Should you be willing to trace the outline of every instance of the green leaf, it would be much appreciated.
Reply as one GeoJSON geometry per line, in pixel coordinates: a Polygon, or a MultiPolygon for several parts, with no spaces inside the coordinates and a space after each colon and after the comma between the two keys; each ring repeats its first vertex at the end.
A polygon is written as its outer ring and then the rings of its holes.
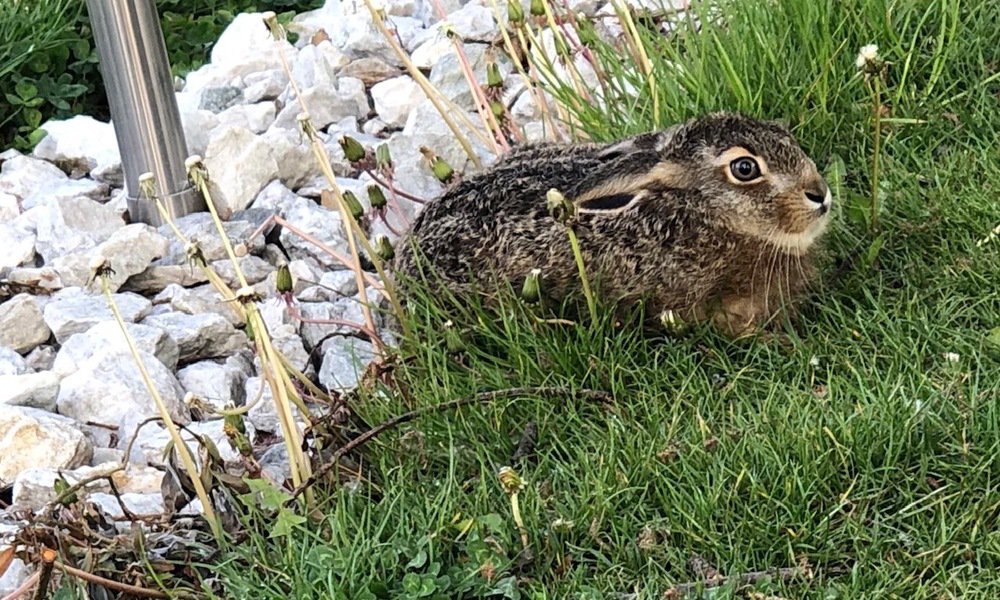
{"type": "Polygon", "coordinates": [[[270,538],[275,538],[289,535],[294,532],[297,527],[306,522],[306,518],[287,509],[282,509],[279,513],[272,530],[270,534],[270,538]]]}
{"type": "Polygon", "coordinates": [[[5,96],[9,103],[15,106],[20,106],[24,104],[24,101],[18,96],[10,93],[6,93],[5,96]]]}
{"type": "Polygon", "coordinates": [[[15,84],[15,92],[21,99],[26,100],[36,97],[38,93],[37,87],[32,83],[22,80],[15,84]]]}
{"type": "Polygon", "coordinates": [[[29,128],[33,129],[38,128],[41,124],[43,116],[41,112],[35,108],[26,108],[22,113],[22,117],[29,128]]]}
{"type": "Polygon", "coordinates": [[[410,560],[408,564],[406,565],[406,569],[420,569],[427,563],[428,555],[425,550],[420,550],[414,558],[410,560]]]}
{"type": "Polygon", "coordinates": [[[991,346],[997,349],[1000,349],[1000,326],[991,329],[986,338],[986,343],[991,346]]]}

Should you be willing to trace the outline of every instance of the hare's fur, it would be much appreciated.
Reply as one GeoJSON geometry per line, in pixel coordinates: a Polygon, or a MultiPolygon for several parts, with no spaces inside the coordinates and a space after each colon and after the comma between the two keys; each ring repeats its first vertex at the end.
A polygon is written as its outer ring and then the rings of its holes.
{"type": "Polygon", "coordinates": [[[398,247],[395,270],[405,278],[432,271],[456,292],[492,292],[499,277],[518,288],[531,269],[541,269],[543,292],[558,299],[579,293],[581,286],[577,267],[564,227],[550,216],[545,201],[547,191],[555,187],[580,209],[574,226],[588,273],[597,281],[602,298],[623,303],[646,300],[648,314],[656,316],[668,311],[682,320],[712,319],[732,336],[754,330],[789,300],[799,297],[814,277],[813,243],[825,228],[831,196],[814,164],[782,126],[727,113],[710,115],[659,132],[643,134],[612,144],[543,144],[518,147],[485,172],[465,179],[426,206],[398,247]],[[751,184],[734,180],[729,162],[741,156],[753,157],[760,165],[761,178],[751,184]]]}

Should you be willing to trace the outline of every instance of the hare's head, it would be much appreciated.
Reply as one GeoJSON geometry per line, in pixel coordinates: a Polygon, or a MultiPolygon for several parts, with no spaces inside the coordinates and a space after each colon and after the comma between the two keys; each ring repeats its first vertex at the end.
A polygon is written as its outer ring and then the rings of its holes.
{"type": "Polygon", "coordinates": [[[676,130],[662,147],[662,157],[666,162],[687,164],[688,185],[699,188],[714,210],[730,227],[791,250],[805,251],[825,229],[832,202],[830,191],[814,163],[803,151],[789,132],[779,125],[732,114],[714,114],[687,123],[676,130]]]}
{"type": "MultiPolygon", "coordinates": [[[[710,212],[713,220],[734,231],[760,239],[794,252],[804,252],[824,232],[832,203],[830,191],[814,163],[803,151],[789,132],[783,126],[729,113],[717,113],[704,116],[656,133],[642,135],[612,146],[605,151],[608,156],[625,160],[630,151],[654,150],[657,155],[656,164],[643,176],[626,184],[635,199],[642,197],[652,200],[657,189],[696,189],[704,205],[694,208],[710,212]]],[[[608,200],[604,193],[595,193],[590,203],[585,198],[580,208],[586,210],[593,201],[608,200]]]]}

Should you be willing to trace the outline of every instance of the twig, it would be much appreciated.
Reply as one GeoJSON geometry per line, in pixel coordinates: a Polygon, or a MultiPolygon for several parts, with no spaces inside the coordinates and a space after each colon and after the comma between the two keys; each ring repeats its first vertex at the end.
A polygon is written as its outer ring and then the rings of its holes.
{"type": "Polygon", "coordinates": [[[734,583],[740,586],[753,585],[765,579],[776,578],[785,582],[800,578],[812,579],[813,573],[809,565],[803,562],[801,566],[770,569],[762,571],[754,571],[731,576],[722,576],[717,574],[712,578],[708,578],[693,582],[678,584],[665,591],[662,596],[662,600],[670,600],[683,598],[687,594],[702,588],[708,589],[734,583]]]}
{"type": "Polygon", "coordinates": [[[486,392],[413,410],[391,418],[361,434],[336,450],[328,461],[316,470],[310,478],[294,489],[288,502],[290,504],[302,493],[339,464],[339,459],[351,451],[363,445],[384,432],[429,413],[443,411],[477,403],[485,403],[512,397],[532,395],[541,396],[573,396],[609,404],[614,401],[610,393],[588,389],[574,390],[552,387],[520,387],[510,389],[486,392]]]}
{"type": "Polygon", "coordinates": [[[55,566],[67,574],[97,585],[110,589],[145,598],[161,598],[166,599],[171,597],[167,594],[156,590],[152,590],[108,579],[95,574],[72,567],[59,561],[54,561],[55,566]]]}
{"type": "Polygon", "coordinates": [[[50,548],[43,548],[41,554],[42,565],[39,574],[39,582],[34,595],[34,600],[44,600],[47,596],[53,568],[57,555],[56,551],[50,548]]]}

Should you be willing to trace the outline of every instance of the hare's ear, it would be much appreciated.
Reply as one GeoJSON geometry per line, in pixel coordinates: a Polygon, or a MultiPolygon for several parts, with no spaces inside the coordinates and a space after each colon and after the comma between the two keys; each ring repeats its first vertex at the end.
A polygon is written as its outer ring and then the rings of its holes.
{"type": "Polygon", "coordinates": [[[608,147],[601,151],[598,156],[601,160],[612,160],[640,152],[649,151],[660,152],[671,144],[676,133],[681,126],[677,125],[664,130],[640,134],[623,140],[608,147]]]}
{"type": "Polygon", "coordinates": [[[610,214],[622,212],[641,199],[643,192],[609,193],[586,198],[577,203],[578,211],[582,214],[593,214],[597,213],[610,214]]]}

